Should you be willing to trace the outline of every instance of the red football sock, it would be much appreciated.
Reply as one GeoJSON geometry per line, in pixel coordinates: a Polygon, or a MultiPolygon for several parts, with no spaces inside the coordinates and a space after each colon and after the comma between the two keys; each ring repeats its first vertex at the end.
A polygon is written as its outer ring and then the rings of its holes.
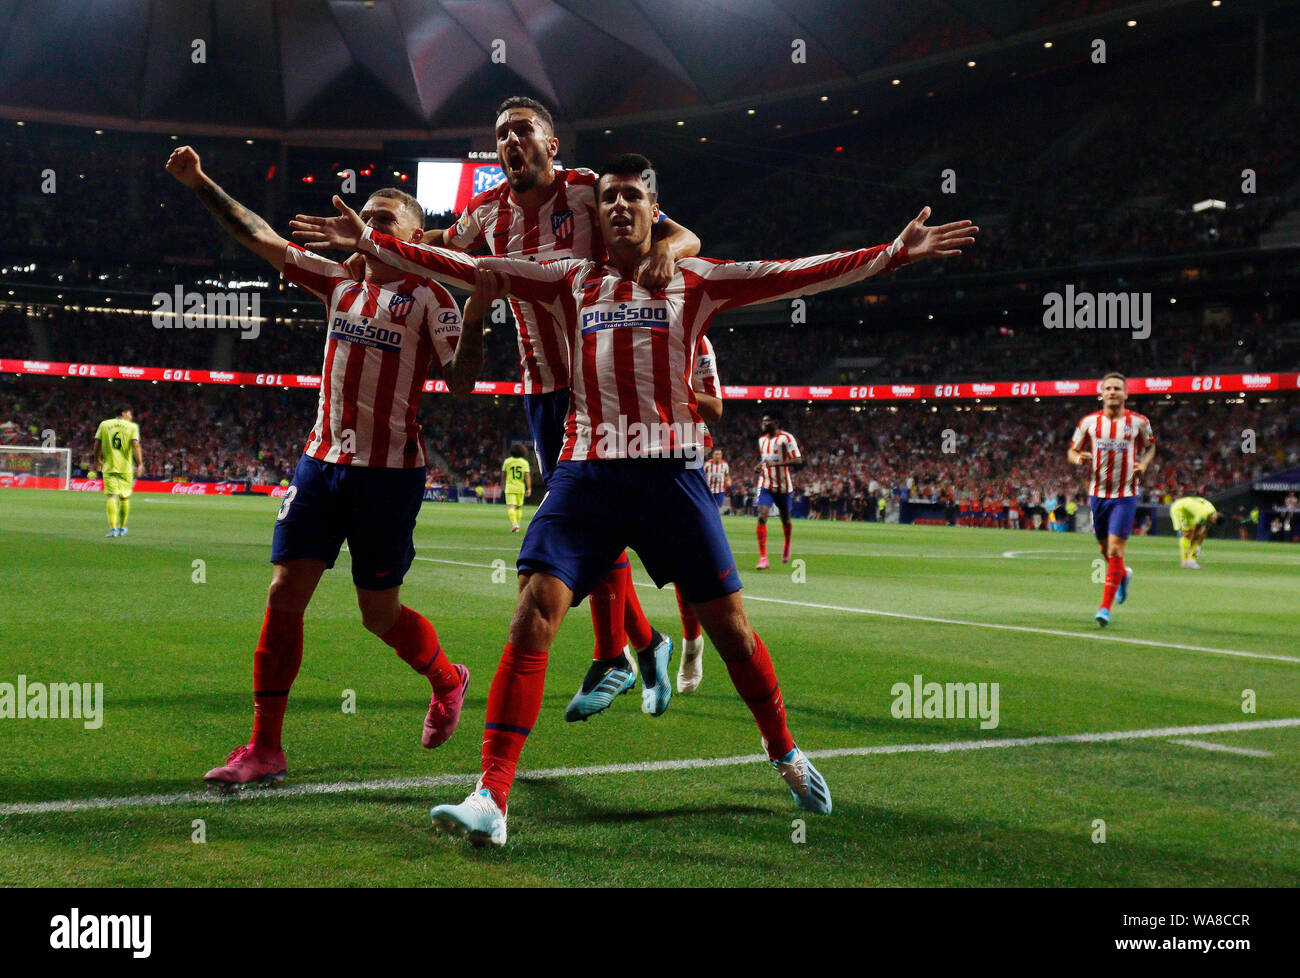
{"type": "Polygon", "coordinates": [[[427,677],[436,693],[445,693],[458,688],[461,682],[460,675],[441,648],[435,629],[423,616],[406,606],[402,606],[398,619],[392,627],[380,637],[384,643],[395,649],[397,655],[417,672],[427,677]]]}
{"type": "Polygon", "coordinates": [[[684,639],[690,641],[699,637],[701,633],[701,626],[693,610],[684,598],[679,588],[675,587],[676,597],[683,628],[684,639]]]}
{"type": "Polygon", "coordinates": [[[756,534],[758,542],[760,558],[767,558],[767,527],[765,523],[759,523],[756,527],[756,534]]]}
{"type": "Polygon", "coordinates": [[[640,651],[648,647],[654,640],[654,630],[645,615],[637,595],[627,554],[624,551],[623,560],[628,562],[622,571],[624,592],[624,627],[627,639],[634,651],[640,651]]]}
{"type": "Polygon", "coordinates": [[[1107,563],[1107,572],[1105,577],[1104,592],[1101,607],[1108,610],[1110,609],[1118,588],[1124,577],[1125,573],[1124,559],[1120,557],[1109,557],[1107,563]]]}
{"type": "Polygon", "coordinates": [[[547,650],[529,650],[507,643],[490,688],[486,716],[486,726],[482,749],[482,785],[490,791],[501,810],[505,811],[518,760],[525,741],[540,713],[548,654],[547,650]]]}
{"type": "Polygon", "coordinates": [[[760,637],[754,632],[756,647],[751,658],[738,661],[724,661],[734,686],[753,714],[763,737],[767,740],[769,756],[781,758],[793,748],[794,743],[786,725],[784,705],[776,675],[767,649],[760,637]]]}
{"type": "Polygon", "coordinates": [[[254,657],[254,725],[251,743],[256,750],[273,753],[281,750],[281,732],[289,691],[301,665],[303,650],[303,614],[268,609],[265,613],[263,626],[254,657]]]}
{"type": "Polygon", "coordinates": [[[620,657],[628,640],[624,628],[625,608],[625,591],[623,574],[628,570],[628,559],[625,552],[589,596],[588,601],[591,613],[595,642],[593,657],[595,661],[606,662],[620,657]]]}

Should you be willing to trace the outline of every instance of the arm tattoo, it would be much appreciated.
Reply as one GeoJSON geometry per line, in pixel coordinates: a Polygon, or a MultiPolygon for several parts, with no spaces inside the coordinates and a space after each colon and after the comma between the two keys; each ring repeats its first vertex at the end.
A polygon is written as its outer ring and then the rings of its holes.
{"type": "Polygon", "coordinates": [[[254,239],[259,232],[272,230],[265,220],[232,198],[214,183],[208,182],[198,187],[195,192],[204,205],[232,235],[240,239],[254,239]]]}

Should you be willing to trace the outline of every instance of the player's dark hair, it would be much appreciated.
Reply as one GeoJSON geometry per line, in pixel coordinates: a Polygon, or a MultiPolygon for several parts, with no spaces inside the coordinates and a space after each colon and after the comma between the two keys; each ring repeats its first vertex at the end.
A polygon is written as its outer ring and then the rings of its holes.
{"type": "Polygon", "coordinates": [[[1127,387],[1127,380],[1126,376],[1118,372],[1113,371],[1104,375],[1101,381],[1104,385],[1105,381],[1112,378],[1121,380],[1127,387]]]}
{"type": "Polygon", "coordinates": [[[624,153],[607,160],[599,172],[598,183],[607,175],[622,176],[638,176],[646,183],[651,201],[657,198],[657,188],[653,173],[653,165],[647,157],[638,153],[624,153]]]}
{"type": "Polygon", "coordinates": [[[379,198],[393,199],[399,201],[416,220],[419,228],[423,231],[426,221],[426,215],[423,207],[415,197],[406,192],[394,187],[387,187],[374,191],[368,199],[379,198]]]}
{"type": "Polygon", "coordinates": [[[524,445],[516,442],[512,444],[509,450],[511,457],[522,458],[526,457],[526,449],[524,445]]]}
{"type": "Polygon", "coordinates": [[[533,112],[544,125],[550,134],[554,135],[554,123],[550,112],[542,103],[530,97],[524,96],[512,96],[507,98],[498,106],[494,118],[498,118],[504,113],[516,108],[528,109],[533,112]]]}
{"type": "Polygon", "coordinates": [[[124,405],[119,407],[117,414],[120,416],[128,412],[132,412],[132,408],[128,405],[124,405]]]}

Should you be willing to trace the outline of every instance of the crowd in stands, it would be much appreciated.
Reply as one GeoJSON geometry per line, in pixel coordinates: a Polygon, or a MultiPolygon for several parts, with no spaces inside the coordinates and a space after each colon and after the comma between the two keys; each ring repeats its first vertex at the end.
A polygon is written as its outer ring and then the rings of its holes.
{"type": "MultiPolygon", "coordinates": [[[[1095,401],[1051,399],[981,403],[870,405],[832,403],[729,401],[713,436],[732,466],[734,509],[748,511],[757,492],[757,441],[762,413],[776,410],[802,446],[806,463],[795,475],[797,490],[824,517],[870,518],[878,499],[940,502],[992,498],[1039,505],[1050,498],[1075,499],[1086,490],[1084,472],[1069,467],[1064,454],[1076,422],[1095,407],[1095,401]]],[[[96,424],[129,404],[141,429],[149,478],[275,483],[290,479],[315,416],[315,391],[6,377],[0,379],[0,418],[14,443],[36,444],[49,428],[60,446],[72,446],[74,469],[84,472],[92,467],[91,443],[96,424]]],[[[1143,499],[1160,503],[1184,494],[1209,495],[1300,463],[1300,397],[1134,399],[1131,407],[1149,416],[1158,441],[1158,456],[1143,484],[1143,499]]],[[[429,449],[428,484],[487,488],[498,483],[500,466],[512,442],[529,440],[521,400],[514,397],[474,396],[464,401],[436,394],[424,398],[420,416],[429,449]]]]}

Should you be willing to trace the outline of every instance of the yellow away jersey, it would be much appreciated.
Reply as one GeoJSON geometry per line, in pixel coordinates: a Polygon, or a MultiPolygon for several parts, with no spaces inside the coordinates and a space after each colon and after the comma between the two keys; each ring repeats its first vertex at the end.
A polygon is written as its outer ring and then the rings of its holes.
{"type": "Polygon", "coordinates": [[[95,435],[100,442],[103,460],[103,472],[111,474],[128,474],[133,472],[134,460],[131,445],[132,440],[140,440],[139,424],[117,417],[100,422],[95,435]]]}
{"type": "Polygon", "coordinates": [[[504,480],[504,491],[525,491],[525,474],[529,472],[529,463],[524,458],[511,457],[506,460],[503,466],[504,480]]]}
{"type": "Polygon", "coordinates": [[[1197,496],[1181,497],[1171,504],[1171,512],[1176,511],[1185,516],[1190,525],[1196,526],[1206,522],[1216,511],[1214,505],[1207,499],[1197,496]]]}

